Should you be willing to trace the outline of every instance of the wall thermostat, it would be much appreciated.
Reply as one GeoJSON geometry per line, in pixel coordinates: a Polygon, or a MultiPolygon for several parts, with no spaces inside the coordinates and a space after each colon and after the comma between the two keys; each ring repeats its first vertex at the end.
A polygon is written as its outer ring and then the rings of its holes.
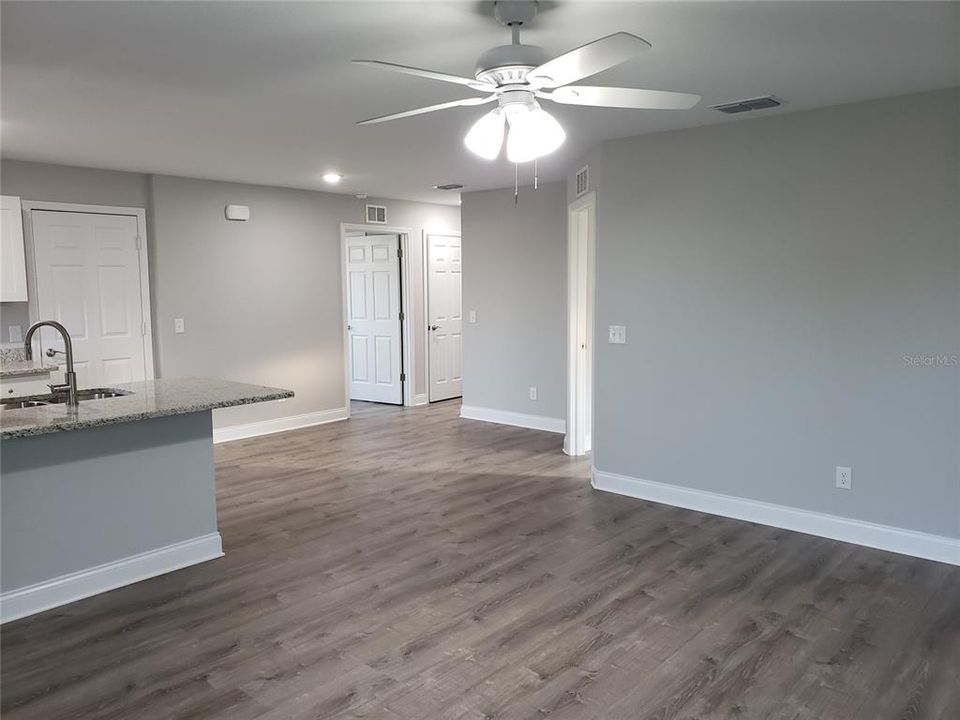
{"type": "Polygon", "coordinates": [[[241,205],[227,205],[225,209],[225,216],[227,220],[234,221],[248,221],[250,217],[250,211],[249,206],[241,205]]]}

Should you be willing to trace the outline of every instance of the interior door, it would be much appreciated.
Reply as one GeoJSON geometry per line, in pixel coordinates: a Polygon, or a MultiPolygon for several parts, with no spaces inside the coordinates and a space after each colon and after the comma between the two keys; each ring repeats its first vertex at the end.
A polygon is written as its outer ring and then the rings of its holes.
{"type": "Polygon", "coordinates": [[[345,247],[350,393],[351,399],[396,404],[403,404],[401,311],[400,300],[399,237],[395,235],[362,235],[347,238],[345,247]]]}
{"type": "Polygon", "coordinates": [[[461,237],[445,235],[427,235],[428,288],[428,332],[430,381],[429,386],[429,400],[433,402],[462,396],[462,312],[461,289],[461,237]]]}
{"type": "MultiPolygon", "coordinates": [[[[36,270],[36,300],[39,319],[54,319],[63,324],[71,335],[79,387],[97,387],[142,380],[153,374],[147,370],[146,325],[147,321],[142,304],[138,222],[136,216],[33,210],[32,215],[33,239],[36,270]]],[[[40,351],[51,348],[63,350],[62,340],[55,331],[43,327],[40,337],[40,351]]]]}

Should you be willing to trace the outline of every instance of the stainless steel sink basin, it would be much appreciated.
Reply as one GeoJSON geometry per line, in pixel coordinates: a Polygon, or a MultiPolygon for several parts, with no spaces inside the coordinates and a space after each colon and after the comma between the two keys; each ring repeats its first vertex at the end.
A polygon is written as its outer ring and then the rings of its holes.
{"type": "MultiPolygon", "coordinates": [[[[0,407],[7,409],[18,409],[36,407],[53,404],[62,404],[67,402],[67,393],[49,393],[22,397],[0,398],[0,407]]],[[[131,395],[131,391],[114,388],[90,388],[77,391],[78,400],[96,400],[131,395]]]]}
{"type": "Polygon", "coordinates": [[[43,406],[51,403],[41,401],[22,398],[7,398],[0,401],[0,405],[5,409],[18,409],[43,406]]]}
{"type": "MultiPolygon", "coordinates": [[[[114,388],[92,388],[88,389],[81,389],[77,391],[78,400],[85,400],[111,398],[125,396],[133,393],[130,391],[114,388]]],[[[57,394],[58,402],[65,402],[65,393],[57,394]]]]}

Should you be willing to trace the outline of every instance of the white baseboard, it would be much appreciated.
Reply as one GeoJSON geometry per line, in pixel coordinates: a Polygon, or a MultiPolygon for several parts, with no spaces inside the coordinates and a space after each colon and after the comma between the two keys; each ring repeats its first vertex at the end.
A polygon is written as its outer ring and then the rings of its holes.
{"type": "Polygon", "coordinates": [[[425,405],[429,403],[429,398],[427,393],[423,393],[421,394],[415,394],[413,398],[413,406],[418,406],[425,405]]]}
{"type": "Polygon", "coordinates": [[[460,413],[462,418],[520,427],[558,433],[565,433],[565,420],[561,419],[492,409],[474,406],[462,405],[460,413]]]}
{"type": "Polygon", "coordinates": [[[960,540],[906,529],[737,497],[639,479],[593,469],[592,486],[599,490],[722,516],[771,526],[960,566],[960,540]]]}
{"type": "Polygon", "coordinates": [[[245,424],[221,427],[213,429],[213,440],[215,444],[304,428],[347,419],[349,415],[347,408],[336,408],[336,409],[320,411],[245,424]]]}
{"type": "Polygon", "coordinates": [[[216,532],[160,548],[0,594],[0,622],[4,623],[163,574],[223,556],[220,533],[216,532]]]}

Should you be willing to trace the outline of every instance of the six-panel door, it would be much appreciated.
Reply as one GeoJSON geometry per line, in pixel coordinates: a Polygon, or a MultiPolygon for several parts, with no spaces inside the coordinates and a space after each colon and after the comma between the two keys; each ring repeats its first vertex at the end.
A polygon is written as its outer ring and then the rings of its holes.
{"type": "Polygon", "coordinates": [[[461,290],[461,237],[444,235],[427,235],[428,294],[429,398],[430,402],[462,396],[462,313],[461,290]]]}
{"type": "Polygon", "coordinates": [[[401,379],[402,355],[400,309],[400,279],[398,255],[398,237],[394,235],[352,236],[346,240],[345,255],[346,268],[350,395],[351,399],[397,404],[403,404],[403,391],[401,379]]]}
{"type": "MultiPolygon", "coordinates": [[[[146,379],[145,317],[142,306],[140,263],[137,220],[136,216],[33,210],[32,217],[37,286],[36,296],[39,319],[56,319],[66,327],[72,340],[79,387],[98,387],[146,379]]],[[[41,350],[64,349],[59,335],[46,327],[41,330],[41,350]]]]}

